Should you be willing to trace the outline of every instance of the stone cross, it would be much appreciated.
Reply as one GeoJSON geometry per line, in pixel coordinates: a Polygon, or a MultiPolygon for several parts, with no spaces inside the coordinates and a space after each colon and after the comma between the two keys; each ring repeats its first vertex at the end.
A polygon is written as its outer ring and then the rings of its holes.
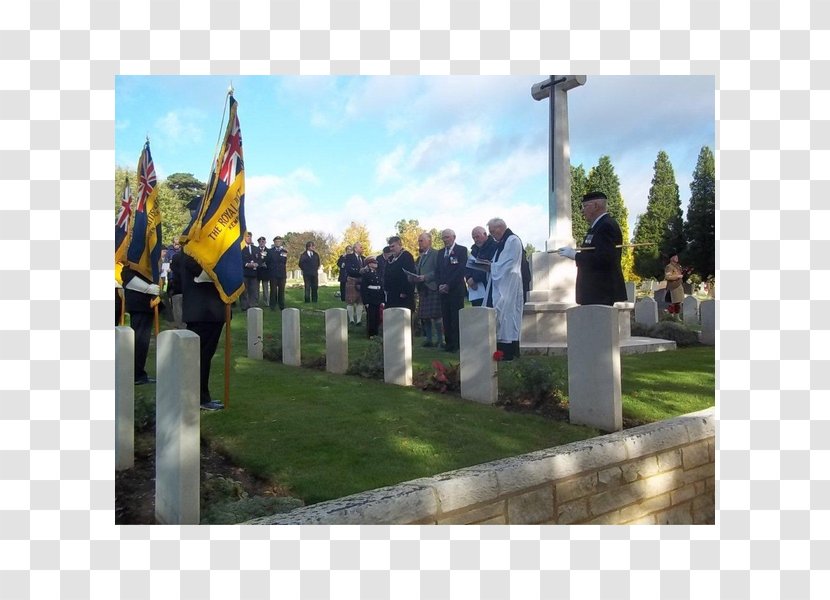
{"type": "Polygon", "coordinates": [[[552,76],[548,79],[534,84],[531,91],[532,97],[538,101],[550,98],[549,137],[549,236],[546,249],[550,251],[572,243],[570,176],[570,154],[568,120],[568,108],[567,91],[585,84],[587,76],[552,76]]]}

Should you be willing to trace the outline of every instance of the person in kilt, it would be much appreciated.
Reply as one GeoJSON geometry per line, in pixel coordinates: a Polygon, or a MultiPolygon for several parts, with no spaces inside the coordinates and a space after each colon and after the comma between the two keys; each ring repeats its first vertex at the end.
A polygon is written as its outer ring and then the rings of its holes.
{"type": "Polygon", "coordinates": [[[413,283],[415,283],[418,297],[418,307],[417,312],[424,338],[423,347],[440,346],[443,335],[441,301],[435,276],[440,253],[432,248],[432,235],[425,231],[418,236],[419,255],[416,264],[417,277],[412,277],[413,283]],[[433,342],[433,330],[435,334],[435,342],[433,342]]]}

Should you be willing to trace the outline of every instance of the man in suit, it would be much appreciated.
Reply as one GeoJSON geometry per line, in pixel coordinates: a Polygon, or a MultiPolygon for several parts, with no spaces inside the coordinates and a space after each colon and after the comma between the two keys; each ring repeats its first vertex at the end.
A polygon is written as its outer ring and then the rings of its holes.
{"type": "Polygon", "coordinates": [[[243,312],[250,308],[256,307],[258,303],[258,294],[259,282],[258,278],[259,256],[258,249],[252,243],[252,236],[251,232],[246,232],[245,237],[246,246],[242,250],[243,273],[245,286],[245,290],[240,298],[241,306],[243,312]]]}
{"type": "Polygon", "coordinates": [[[576,261],[577,268],[576,291],[576,302],[581,305],[596,304],[611,306],[618,301],[625,301],[627,297],[621,265],[622,243],[622,234],[619,225],[607,212],[607,195],[598,191],[586,193],[582,200],[582,212],[590,227],[582,243],[582,248],[594,248],[588,251],[577,251],[569,246],[558,249],[559,255],[576,261]]]}
{"type": "Polygon", "coordinates": [[[442,318],[445,340],[445,350],[449,352],[455,352],[459,350],[459,317],[458,312],[463,308],[466,290],[465,279],[465,274],[468,252],[467,248],[455,243],[456,236],[453,230],[447,228],[440,234],[445,248],[439,251],[438,262],[436,272],[436,280],[441,301],[442,318]]]}
{"type": "Polygon", "coordinates": [[[304,302],[307,303],[311,302],[316,303],[318,300],[318,273],[321,262],[320,256],[314,249],[315,245],[313,241],[306,242],[306,251],[301,254],[299,258],[299,267],[302,273],[304,282],[304,302]]]}
{"type": "Polygon", "coordinates": [[[286,265],[288,254],[284,245],[283,237],[277,236],[273,239],[273,246],[269,249],[267,262],[268,266],[269,285],[270,289],[269,304],[270,310],[274,310],[278,304],[281,311],[285,308],[286,265]]]}
{"type": "Polygon", "coordinates": [[[269,285],[270,280],[269,276],[268,257],[267,239],[263,236],[258,237],[258,246],[257,250],[258,258],[257,276],[258,280],[258,291],[260,304],[265,306],[269,305],[269,296],[270,298],[269,285]]]}
{"type": "Polygon", "coordinates": [[[224,409],[224,404],[212,400],[208,386],[212,359],[217,349],[225,319],[225,305],[220,296],[215,284],[191,256],[184,254],[181,260],[183,318],[187,325],[187,329],[197,334],[200,341],[200,409],[211,411],[224,409]]]}

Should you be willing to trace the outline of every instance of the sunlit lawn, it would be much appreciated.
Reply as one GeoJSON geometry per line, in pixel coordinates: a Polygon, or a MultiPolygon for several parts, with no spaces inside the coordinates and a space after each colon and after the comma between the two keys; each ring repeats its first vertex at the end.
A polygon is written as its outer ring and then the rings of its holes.
{"type": "MultiPolygon", "coordinates": [[[[336,376],[315,369],[290,367],[270,361],[257,361],[246,358],[246,317],[236,309],[233,318],[231,392],[227,411],[202,415],[202,434],[241,465],[261,476],[287,486],[295,495],[310,503],[595,436],[600,432],[528,414],[518,414],[462,400],[456,396],[430,393],[352,376],[336,376]]],[[[643,422],[656,421],[713,406],[715,379],[713,347],[697,347],[683,350],[622,357],[623,412],[626,417],[643,422]]],[[[319,304],[303,304],[301,286],[287,289],[287,306],[301,309],[301,343],[304,358],[325,355],[324,309],[345,306],[334,294],[336,286],[321,287],[319,304]]],[[[458,357],[435,349],[424,349],[417,340],[413,347],[413,370],[428,370],[434,359],[458,361],[458,357]]],[[[222,397],[224,367],[222,343],[212,366],[211,389],[216,400],[222,397]]],[[[352,359],[362,353],[368,344],[363,328],[351,328],[348,351],[352,359]]],[[[281,332],[280,312],[264,308],[264,334],[279,337],[281,332]]],[[[537,360],[566,365],[564,358],[524,357],[520,361],[537,360]]],[[[517,365],[502,363],[500,369],[510,369],[517,365]]]]}

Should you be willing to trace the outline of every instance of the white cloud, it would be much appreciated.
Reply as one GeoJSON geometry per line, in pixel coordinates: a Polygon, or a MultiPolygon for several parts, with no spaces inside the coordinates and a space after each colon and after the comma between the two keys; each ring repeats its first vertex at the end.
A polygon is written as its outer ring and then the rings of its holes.
{"type": "Polygon", "coordinates": [[[199,111],[186,109],[179,111],[170,111],[155,121],[152,129],[151,142],[155,145],[165,148],[171,148],[196,145],[204,141],[204,133],[200,123],[203,116],[199,111]]]}

